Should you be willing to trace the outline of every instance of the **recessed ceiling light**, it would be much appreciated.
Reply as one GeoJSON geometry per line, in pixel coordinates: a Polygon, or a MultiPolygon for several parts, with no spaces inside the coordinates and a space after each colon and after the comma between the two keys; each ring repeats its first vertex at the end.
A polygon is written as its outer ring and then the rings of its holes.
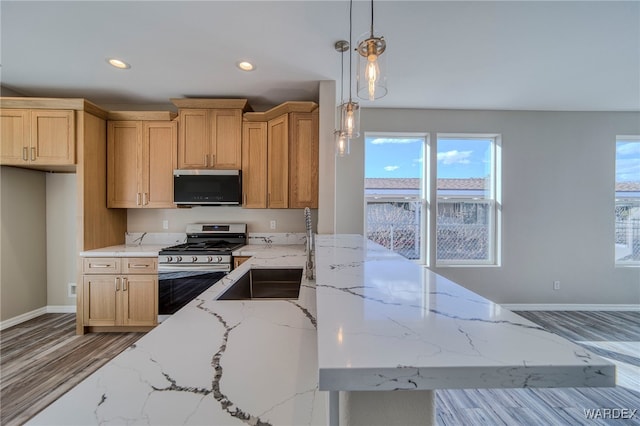
{"type": "Polygon", "coordinates": [[[237,63],[238,68],[239,68],[244,71],[252,71],[256,68],[255,67],[252,63],[246,61],[242,61],[237,63]]]}
{"type": "Polygon", "coordinates": [[[131,66],[127,63],[119,59],[115,58],[108,58],[107,61],[110,65],[119,69],[129,69],[131,66]]]}

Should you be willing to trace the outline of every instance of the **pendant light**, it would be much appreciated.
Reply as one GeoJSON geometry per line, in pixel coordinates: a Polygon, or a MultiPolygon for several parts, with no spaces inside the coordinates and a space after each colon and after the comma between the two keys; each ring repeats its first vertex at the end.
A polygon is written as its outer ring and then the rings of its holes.
{"type": "Polygon", "coordinates": [[[369,37],[358,42],[357,52],[359,53],[358,58],[357,95],[362,99],[367,99],[372,101],[381,98],[387,94],[386,68],[386,55],[382,55],[386,49],[386,42],[383,36],[377,37],[374,34],[374,15],[373,0],[371,0],[371,23],[369,37]]]}
{"type": "Polygon", "coordinates": [[[344,83],[344,52],[349,50],[350,48],[349,42],[345,40],[338,40],[334,46],[335,50],[341,53],[341,62],[340,97],[341,103],[338,109],[337,122],[339,128],[334,132],[335,142],[335,154],[339,157],[343,157],[350,154],[350,141],[342,127],[341,112],[341,107],[344,102],[344,95],[343,91],[344,83]]]}
{"type": "MultiPolygon", "coordinates": [[[[347,103],[341,100],[342,104],[338,106],[339,128],[344,133],[344,137],[347,139],[357,138],[360,134],[360,108],[358,103],[352,100],[351,92],[352,58],[351,51],[349,54],[349,99],[347,103]]],[[[353,0],[350,0],[349,21],[349,40],[347,50],[352,45],[351,41],[352,37],[352,6],[353,0]]]]}

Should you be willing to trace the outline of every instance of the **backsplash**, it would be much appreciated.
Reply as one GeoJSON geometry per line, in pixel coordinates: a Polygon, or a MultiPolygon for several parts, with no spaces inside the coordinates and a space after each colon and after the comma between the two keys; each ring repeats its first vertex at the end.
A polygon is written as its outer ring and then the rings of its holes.
{"type": "MultiPolygon", "coordinates": [[[[186,240],[186,233],[170,233],[138,232],[127,232],[125,235],[125,244],[130,246],[147,245],[161,245],[170,246],[184,243],[186,240]]],[[[249,232],[247,244],[264,245],[305,245],[306,237],[305,233],[253,233],[249,232]]]]}

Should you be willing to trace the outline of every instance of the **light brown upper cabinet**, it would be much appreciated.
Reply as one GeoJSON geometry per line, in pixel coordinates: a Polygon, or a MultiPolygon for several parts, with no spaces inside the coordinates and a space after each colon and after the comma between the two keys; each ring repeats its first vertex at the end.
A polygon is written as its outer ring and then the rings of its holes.
{"type": "Polygon", "coordinates": [[[75,164],[75,114],[74,110],[24,109],[0,109],[1,145],[0,164],[5,165],[38,166],[46,166],[71,165],[75,164]]]}
{"type": "Polygon", "coordinates": [[[173,103],[179,108],[178,116],[179,126],[178,149],[178,169],[224,169],[239,170],[242,166],[242,113],[250,109],[246,99],[190,99],[172,99],[173,103]]]}
{"type": "Polygon", "coordinates": [[[177,149],[177,123],[173,121],[126,120],[122,121],[109,121],[107,132],[107,188],[109,208],[169,208],[176,207],[173,203],[173,171],[177,165],[176,155],[177,149]]]}
{"type": "Polygon", "coordinates": [[[287,102],[266,112],[244,114],[243,130],[243,208],[318,208],[318,171],[319,137],[317,104],[310,102],[287,102]]]}

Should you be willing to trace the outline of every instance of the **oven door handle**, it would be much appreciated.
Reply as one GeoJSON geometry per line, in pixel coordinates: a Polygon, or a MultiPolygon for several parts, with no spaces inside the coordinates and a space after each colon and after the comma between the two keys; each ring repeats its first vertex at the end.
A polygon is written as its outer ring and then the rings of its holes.
{"type": "Polygon", "coordinates": [[[194,272],[198,271],[213,272],[230,272],[230,265],[192,265],[188,266],[168,265],[158,265],[158,273],[181,272],[194,272]]]}

